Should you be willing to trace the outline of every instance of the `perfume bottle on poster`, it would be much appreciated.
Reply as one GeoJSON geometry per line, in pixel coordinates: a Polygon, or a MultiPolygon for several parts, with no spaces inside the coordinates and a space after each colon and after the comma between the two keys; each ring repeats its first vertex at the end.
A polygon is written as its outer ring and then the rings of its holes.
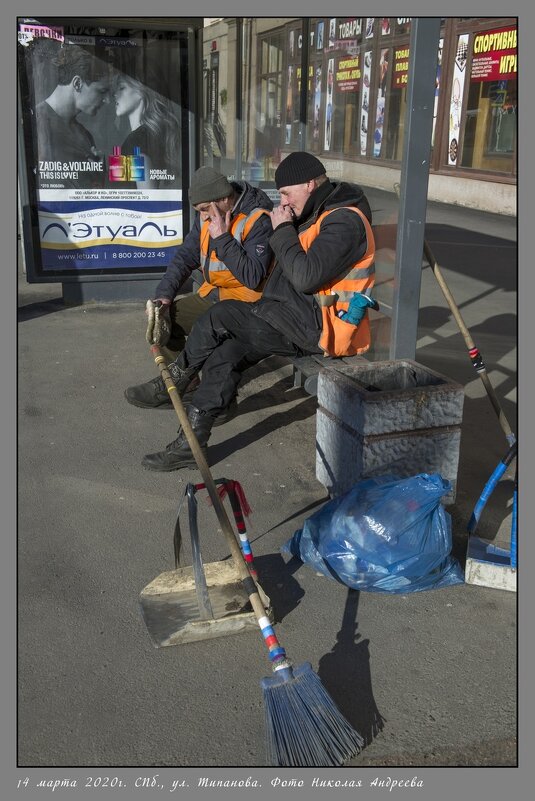
{"type": "Polygon", "coordinates": [[[145,160],[142,154],[139,146],[135,146],[133,155],[128,157],[128,180],[133,181],[145,181],[145,160]]]}
{"type": "Polygon", "coordinates": [[[127,181],[127,157],[121,154],[121,146],[113,146],[113,155],[109,156],[108,161],[108,170],[109,180],[112,182],[123,181],[127,181]]]}

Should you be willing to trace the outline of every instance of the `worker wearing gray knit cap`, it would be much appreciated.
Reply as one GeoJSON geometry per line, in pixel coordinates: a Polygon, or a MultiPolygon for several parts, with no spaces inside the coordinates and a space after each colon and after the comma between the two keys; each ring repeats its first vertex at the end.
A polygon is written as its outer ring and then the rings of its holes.
{"type": "MultiPolygon", "coordinates": [[[[150,343],[164,346],[176,356],[182,349],[196,319],[218,301],[237,300],[248,303],[258,300],[261,296],[262,286],[273,258],[269,243],[272,227],[269,213],[273,207],[273,203],[264,192],[244,181],[232,181],[212,167],[203,166],[192,175],[189,191],[189,200],[197,213],[192,228],[178,247],[171,263],[156,288],[154,300],[147,302],[148,321],[146,338],[150,343]],[[191,275],[194,292],[176,298],[181,288],[191,275]]],[[[133,405],[144,408],[170,408],[172,404],[162,379],[158,377],[143,384],[130,387],[125,391],[126,400],[133,405]]],[[[187,391],[192,392],[199,380],[194,380],[187,391]]]]}
{"type": "MultiPolygon", "coordinates": [[[[315,156],[306,152],[295,152],[282,160],[275,172],[275,182],[282,202],[271,213],[272,234],[269,242],[276,259],[260,299],[254,303],[232,300],[214,305],[197,320],[179,357],[169,366],[178,394],[182,395],[194,376],[201,372],[200,384],[191,396],[187,414],[200,446],[208,459],[207,444],[215,421],[233,403],[242,372],[272,354],[294,357],[310,353],[331,353],[342,341],[342,349],[349,348],[348,354],[365,352],[370,346],[370,330],[366,306],[373,304],[368,295],[374,282],[374,245],[370,207],[362,188],[354,183],[329,181],[325,167],[315,156]],[[348,307],[356,300],[361,307],[360,320],[352,319],[348,307]]],[[[183,430],[164,450],[145,455],[141,462],[147,469],[164,472],[195,466],[195,460],[183,430]]]]}

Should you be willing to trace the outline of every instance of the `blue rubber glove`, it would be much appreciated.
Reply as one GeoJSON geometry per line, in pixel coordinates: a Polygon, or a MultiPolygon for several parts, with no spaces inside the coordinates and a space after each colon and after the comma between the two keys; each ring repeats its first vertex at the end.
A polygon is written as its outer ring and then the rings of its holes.
{"type": "Polygon", "coordinates": [[[378,304],[374,299],[362,293],[354,293],[347,311],[340,311],[337,315],[341,320],[354,325],[358,325],[363,318],[367,308],[371,308],[378,309],[378,304]]]}

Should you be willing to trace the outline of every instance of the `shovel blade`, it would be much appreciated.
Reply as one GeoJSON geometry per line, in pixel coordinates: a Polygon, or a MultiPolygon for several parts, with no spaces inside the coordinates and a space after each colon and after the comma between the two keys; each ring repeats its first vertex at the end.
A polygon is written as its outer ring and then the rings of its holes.
{"type": "Polygon", "coordinates": [[[258,630],[258,624],[232,559],[220,562],[208,563],[204,565],[207,586],[213,617],[203,619],[199,607],[193,568],[186,567],[160,574],[141,591],[140,598],[141,613],[150,636],[155,647],[163,647],[219,637],[254,629],[258,630]]]}

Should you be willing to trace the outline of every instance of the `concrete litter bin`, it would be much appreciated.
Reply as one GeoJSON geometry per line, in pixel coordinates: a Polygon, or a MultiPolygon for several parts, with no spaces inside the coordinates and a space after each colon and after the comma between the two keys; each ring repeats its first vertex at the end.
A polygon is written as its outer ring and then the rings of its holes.
{"type": "Polygon", "coordinates": [[[452,483],[452,490],[442,501],[448,505],[455,501],[464,395],[463,387],[450,379],[412,360],[392,360],[362,363],[342,373],[334,370],[321,370],[318,382],[318,403],[316,437],[316,476],[332,497],[342,494],[361,479],[391,473],[402,479],[422,472],[437,473],[452,483]]]}

